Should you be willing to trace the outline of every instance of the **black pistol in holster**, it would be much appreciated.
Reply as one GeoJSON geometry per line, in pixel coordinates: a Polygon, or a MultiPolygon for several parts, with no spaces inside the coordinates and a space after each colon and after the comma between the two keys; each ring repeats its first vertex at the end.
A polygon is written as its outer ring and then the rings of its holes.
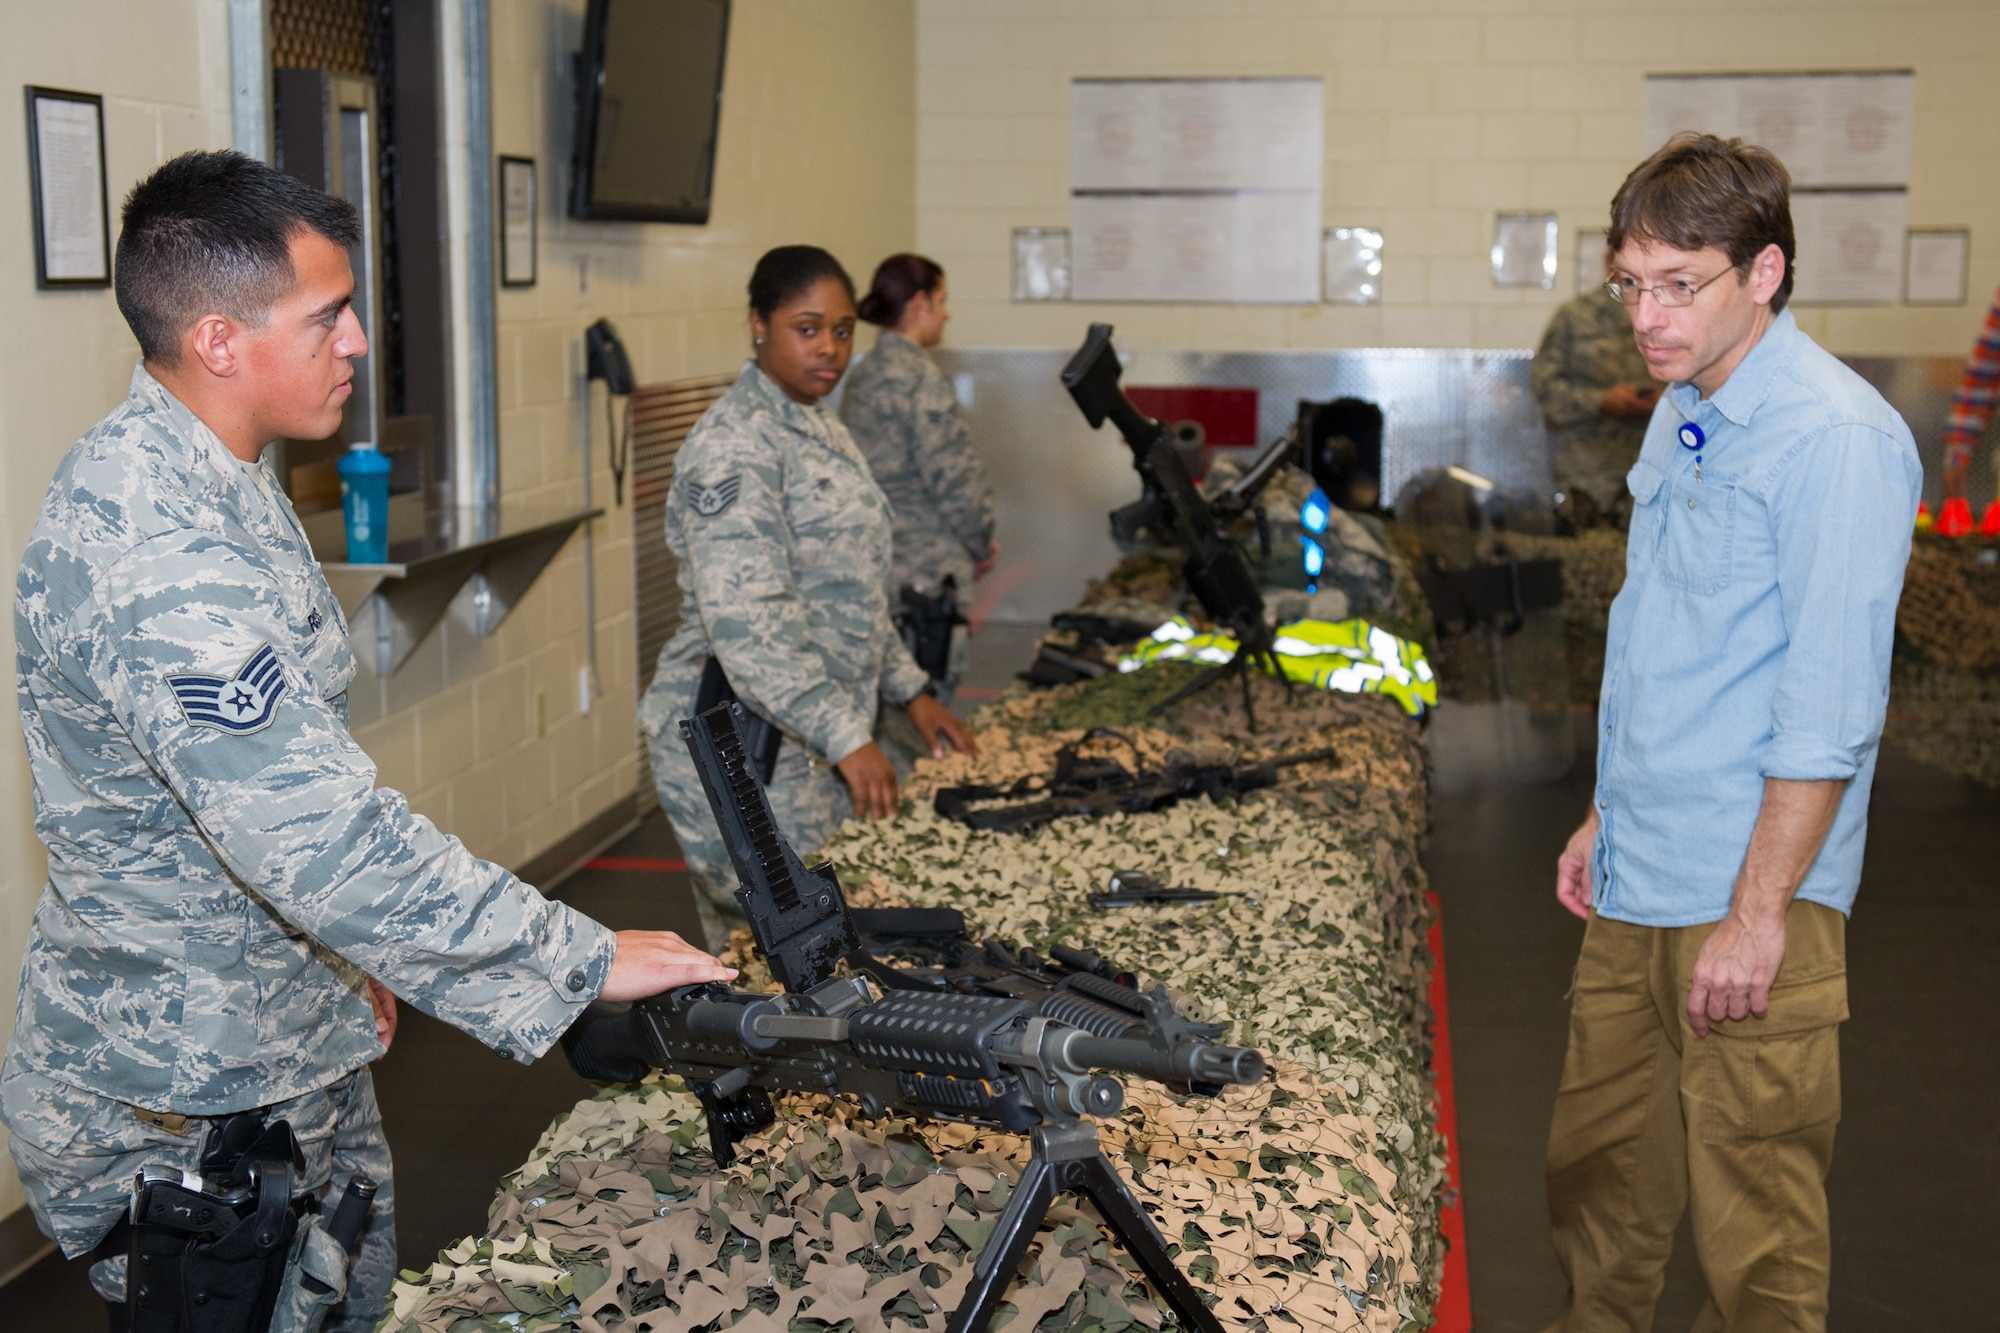
{"type": "Polygon", "coordinates": [[[352,1176],[331,1219],[322,1222],[317,1194],[297,1189],[304,1162],[288,1122],[264,1123],[260,1112],[245,1112],[214,1122],[198,1174],[158,1165],[145,1166],[133,1183],[128,1233],[125,1326],[132,1333],[313,1333],[345,1294],[347,1271],[379,1186],[365,1175],[352,1176]]]}
{"type": "Polygon", "coordinates": [[[955,577],[947,573],[936,593],[927,595],[907,584],[900,589],[900,605],[894,613],[894,622],[913,658],[934,682],[945,684],[952,678],[954,637],[959,628],[970,625],[958,601],[958,591],[955,577]]]}

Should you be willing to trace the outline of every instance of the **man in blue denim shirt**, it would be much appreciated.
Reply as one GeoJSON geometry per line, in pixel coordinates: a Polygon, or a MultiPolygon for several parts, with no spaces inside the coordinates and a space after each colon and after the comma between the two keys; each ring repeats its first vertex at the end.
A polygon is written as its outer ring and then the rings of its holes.
{"type": "Polygon", "coordinates": [[[1697,1251],[1712,1296],[1697,1329],[1823,1329],[1830,1248],[1824,1182],[1839,1113],[1837,1026],[1845,1017],[1844,925],[1860,880],[1868,798],[1886,706],[1893,627],[1922,475],[1909,428],[1869,385],[1806,337],[1787,310],[1794,251],[1786,169],[1764,149],[1683,134],[1635,169],[1612,202],[1612,294],[1629,308],[1638,347],[1656,379],[1670,382],[1633,470],[1627,581],[1611,612],[1594,806],[1559,860],[1558,899],[1589,923],[1576,974],[1567,1058],[1550,1137],[1549,1184],[1553,1236],[1571,1285],[1561,1330],[1650,1330],[1674,1231],[1690,1203],[1697,1251]]]}

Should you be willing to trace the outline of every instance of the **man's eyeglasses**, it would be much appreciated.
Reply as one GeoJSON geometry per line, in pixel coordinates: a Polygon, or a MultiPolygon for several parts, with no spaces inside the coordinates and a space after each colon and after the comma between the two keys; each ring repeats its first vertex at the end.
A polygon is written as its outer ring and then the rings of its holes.
{"type": "Polygon", "coordinates": [[[1656,303],[1661,307],[1676,308],[1689,306],[1700,291],[1732,271],[1732,266],[1704,281],[1695,283],[1688,279],[1680,279],[1646,288],[1634,282],[1614,278],[1605,284],[1605,290],[1613,299],[1628,307],[1637,306],[1645,293],[1651,292],[1656,303]]]}

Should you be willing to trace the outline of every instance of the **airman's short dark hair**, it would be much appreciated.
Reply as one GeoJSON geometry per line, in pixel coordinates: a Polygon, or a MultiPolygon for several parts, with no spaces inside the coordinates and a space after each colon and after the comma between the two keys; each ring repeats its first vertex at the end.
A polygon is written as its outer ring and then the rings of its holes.
{"type": "Polygon", "coordinates": [[[1793,287],[1796,242],[1789,206],[1790,173],[1775,155],[1761,147],[1707,134],[1679,133],[1629,174],[1612,200],[1608,246],[1615,254],[1630,239],[1657,242],[1690,252],[1711,247],[1724,251],[1741,276],[1747,277],[1755,257],[1769,245],[1778,244],[1786,262],[1783,280],[1771,303],[1773,313],[1783,311],[1793,287]]]}
{"type": "Polygon", "coordinates": [[[296,283],[289,243],[301,231],[312,232],[345,249],[360,240],[360,228],[354,206],[238,152],[187,152],[167,162],[133,188],[124,201],[115,272],[116,300],[147,361],[170,367],[178,363],[182,336],[201,317],[214,311],[256,327],[296,283]]]}

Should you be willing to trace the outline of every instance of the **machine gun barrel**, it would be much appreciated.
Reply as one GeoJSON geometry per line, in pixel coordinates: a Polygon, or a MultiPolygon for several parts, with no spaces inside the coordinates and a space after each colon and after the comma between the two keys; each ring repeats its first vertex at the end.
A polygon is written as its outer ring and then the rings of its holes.
{"type": "Polygon", "coordinates": [[[1183,1043],[1164,1049],[1142,1040],[1095,1038],[1072,1030],[1065,1034],[1064,1056],[1083,1068],[1116,1070],[1167,1083],[1248,1084],[1257,1082],[1264,1076],[1265,1062],[1261,1053],[1253,1049],[1200,1043],[1183,1043]]]}

